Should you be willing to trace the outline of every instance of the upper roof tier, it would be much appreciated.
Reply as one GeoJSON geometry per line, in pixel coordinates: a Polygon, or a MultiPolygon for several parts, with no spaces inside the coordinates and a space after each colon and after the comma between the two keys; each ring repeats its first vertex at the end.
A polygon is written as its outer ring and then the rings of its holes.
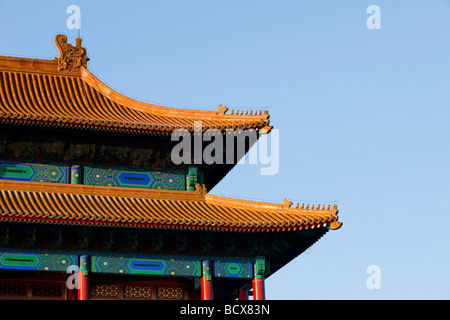
{"type": "Polygon", "coordinates": [[[232,111],[227,114],[228,108],[219,105],[216,111],[193,110],[160,106],[146,103],[131,99],[116,92],[103,83],[87,70],[86,50],[81,45],[81,39],[77,38],[75,47],[68,43],[66,35],[57,35],[54,40],[60,52],[60,57],[53,60],[0,56],[0,122],[9,123],[90,129],[96,130],[141,133],[146,134],[169,134],[180,128],[194,132],[194,121],[201,121],[203,130],[215,128],[223,132],[228,129],[258,130],[269,132],[272,128],[269,124],[269,115],[267,111],[232,111]]]}

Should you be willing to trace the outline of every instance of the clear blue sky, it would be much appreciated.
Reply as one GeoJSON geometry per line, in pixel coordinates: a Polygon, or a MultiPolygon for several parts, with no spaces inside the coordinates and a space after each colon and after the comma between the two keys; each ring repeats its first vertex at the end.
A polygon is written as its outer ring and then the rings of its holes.
{"type": "Polygon", "coordinates": [[[450,0],[369,1],[249,1],[10,1],[0,0],[0,54],[51,59],[59,54],[52,40],[57,33],[66,33],[73,44],[77,32],[66,28],[67,7],[72,4],[80,5],[82,21],[81,35],[90,58],[88,69],[113,89],[132,98],[164,105],[214,110],[219,103],[235,109],[267,108],[271,115],[271,124],[280,132],[280,169],[277,175],[261,176],[259,165],[239,165],[210,193],[280,203],[285,197],[293,201],[338,202],[343,228],[330,232],[305,253],[266,280],[267,299],[450,299],[450,237],[447,229],[450,224],[450,40],[450,0]],[[368,30],[366,8],[373,3],[381,8],[381,30],[368,30]],[[381,272],[381,289],[369,290],[366,285],[368,265],[379,265],[381,272]]]}

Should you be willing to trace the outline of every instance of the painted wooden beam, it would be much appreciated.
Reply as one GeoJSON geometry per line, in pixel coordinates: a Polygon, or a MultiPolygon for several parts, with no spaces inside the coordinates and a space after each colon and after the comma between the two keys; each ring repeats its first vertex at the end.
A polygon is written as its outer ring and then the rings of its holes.
{"type": "Polygon", "coordinates": [[[67,268],[72,265],[77,265],[78,256],[74,255],[58,254],[36,253],[8,252],[6,251],[0,251],[0,270],[23,270],[46,271],[53,271],[66,272],[67,268]]]}

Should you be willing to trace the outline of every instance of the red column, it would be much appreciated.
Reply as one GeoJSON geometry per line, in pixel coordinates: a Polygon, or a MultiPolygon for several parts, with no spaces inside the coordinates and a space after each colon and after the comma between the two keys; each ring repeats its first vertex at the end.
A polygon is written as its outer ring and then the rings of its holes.
{"type": "Polygon", "coordinates": [[[76,289],[67,289],[67,300],[75,300],[75,299],[74,296],[75,298],[76,289]]]}
{"type": "Polygon", "coordinates": [[[78,300],[89,300],[89,257],[87,256],[80,256],[80,269],[78,273],[78,300]]]}
{"type": "Polygon", "coordinates": [[[255,277],[253,280],[253,299],[256,300],[265,300],[265,294],[264,277],[255,277]]]}
{"type": "Polygon", "coordinates": [[[266,262],[264,258],[265,257],[257,257],[254,266],[253,290],[253,300],[265,300],[265,293],[264,278],[266,271],[266,262]]]}
{"type": "Polygon", "coordinates": [[[202,264],[202,268],[201,289],[201,296],[202,300],[213,300],[213,296],[212,277],[212,265],[211,261],[203,261],[202,264]]]}
{"type": "Polygon", "coordinates": [[[239,295],[238,300],[248,300],[249,294],[248,295],[248,290],[241,290],[243,289],[239,290],[239,295]]]}

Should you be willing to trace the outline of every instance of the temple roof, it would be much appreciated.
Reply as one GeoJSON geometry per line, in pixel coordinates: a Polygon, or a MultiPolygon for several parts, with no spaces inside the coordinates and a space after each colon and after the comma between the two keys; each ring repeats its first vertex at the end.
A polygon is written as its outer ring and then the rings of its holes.
{"type": "Polygon", "coordinates": [[[337,206],[326,206],[291,208],[292,202],[284,200],[283,204],[278,204],[241,200],[222,197],[206,194],[200,187],[196,192],[150,189],[146,190],[130,188],[27,182],[0,180],[0,221],[100,226],[167,229],[180,229],[204,231],[265,232],[282,231],[293,231],[318,228],[338,229],[342,223],[338,221],[337,206]]]}
{"type": "Polygon", "coordinates": [[[90,129],[106,131],[128,132],[150,134],[169,134],[180,127],[193,132],[195,121],[201,121],[203,130],[215,128],[223,131],[227,129],[260,130],[270,131],[268,111],[232,111],[227,115],[228,108],[219,105],[216,111],[195,110],[160,106],[131,99],[113,90],[96,78],[86,67],[87,59],[85,50],[81,45],[81,39],[76,39],[78,43],[75,47],[67,43],[67,37],[58,34],[54,40],[60,52],[60,57],[53,60],[0,56],[0,122],[7,123],[90,129]]]}

